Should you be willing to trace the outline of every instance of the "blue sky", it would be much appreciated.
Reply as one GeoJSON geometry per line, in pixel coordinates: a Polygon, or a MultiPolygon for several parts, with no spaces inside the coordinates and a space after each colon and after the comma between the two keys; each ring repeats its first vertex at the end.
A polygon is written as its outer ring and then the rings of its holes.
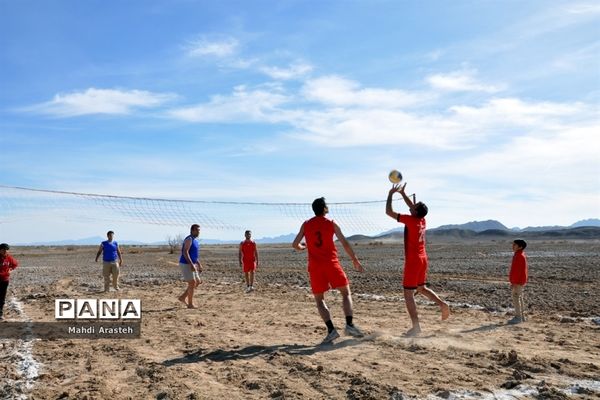
{"type": "MultiPolygon", "coordinates": [[[[496,218],[508,226],[568,225],[580,219],[600,217],[600,122],[598,102],[600,93],[600,5],[592,1],[168,1],[101,2],[97,1],[0,1],[0,185],[141,197],[262,202],[309,202],[322,195],[335,202],[385,199],[389,185],[386,174],[392,169],[403,171],[408,190],[430,206],[429,226],[496,218]]],[[[51,215],[36,215],[36,236],[41,240],[95,236],[109,225],[127,239],[160,240],[183,229],[171,226],[146,226],[97,220],[90,210],[89,221],[52,220],[51,215]]],[[[32,219],[9,216],[0,225],[3,241],[25,241],[30,236],[32,219]]],[[[270,226],[268,220],[251,222],[257,237],[294,232],[301,221],[288,228],[270,226]]],[[[242,237],[240,232],[208,232],[207,236],[242,237]]]]}

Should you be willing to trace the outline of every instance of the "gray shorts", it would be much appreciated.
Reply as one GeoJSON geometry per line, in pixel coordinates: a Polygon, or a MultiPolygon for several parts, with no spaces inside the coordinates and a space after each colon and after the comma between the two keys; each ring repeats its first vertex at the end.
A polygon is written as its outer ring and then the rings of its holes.
{"type": "Polygon", "coordinates": [[[200,280],[199,275],[197,271],[191,265],[187,264],[179,263],[179,267],[183,276],[184,281],[200,280]]]}

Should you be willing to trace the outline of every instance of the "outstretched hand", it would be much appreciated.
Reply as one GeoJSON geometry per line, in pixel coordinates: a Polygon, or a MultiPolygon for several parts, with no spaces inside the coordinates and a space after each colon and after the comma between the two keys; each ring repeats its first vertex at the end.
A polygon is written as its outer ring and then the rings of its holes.
{"type": "Polygon", "coordinates": [[[406,183],[402,184],[404,185],[397,184],[393,184],[392,188],[390,189],[389,193],[392,194],[396,192],[401,193],[401,194],[404,193],[406,185],[406,183]]]}

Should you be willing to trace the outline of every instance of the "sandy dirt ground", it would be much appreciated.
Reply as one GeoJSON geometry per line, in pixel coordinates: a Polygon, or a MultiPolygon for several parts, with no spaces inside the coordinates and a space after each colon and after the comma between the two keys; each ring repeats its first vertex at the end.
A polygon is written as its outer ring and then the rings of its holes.
{"type": "MultiPolygon", "coordinates": [[[[419,338],[406,338],[401,335],[410,327],[401,292],[402,245],[398,243],[353,243],[367,271],[363,275],[350,270],[356,322],[368,335],[361,339],[343,336],[327,346],[320,344],[326,330],[316,311],[305,273],[306,255],[281,245],[260,246],[262,264],[258,271],[256,291],[245,295],[235,246],[204,246],[201,255],[206,268],[196,299],[199,309],[189,310],[176,299],[184,288],[176,265],[177,257],[163,248],[124,247],[123,291],[101,294],[101,264],[93,263],[96,247],[18,248],[11,250],[22,266],[13,274],[6,313],[9,321],[54,321],[55,298],[140,298],[143,304],[142,331],[140,339],[0,339],[0,399],[365,399],[600,398],[600,242],[542,241],[529,244],[530,284],[525,288],[529,320],[521,325],[506,325],[511,313],[510,293],[506,277],[511,258],[510,243],[493,241],[468,243],[430,243],[430,286],[451,304],[452,316],[442,323],[437,306],[418,297],[423,333],[419,338]]],[[[340,296],[332,291],[326,297],[337,327],[342,331],[344,321],[340,296]]]]}

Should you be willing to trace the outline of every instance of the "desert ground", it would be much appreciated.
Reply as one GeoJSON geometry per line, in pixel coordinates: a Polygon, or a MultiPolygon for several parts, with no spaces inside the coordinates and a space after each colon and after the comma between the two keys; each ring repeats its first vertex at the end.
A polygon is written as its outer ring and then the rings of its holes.
{"type": "MultiPolygon", "coordinates": [[[[528,241],[530,281],[525,290],[528,321],[518,325],[506,325],[512,314],[507,274],[512,255],[510,241],[489,239],[485,241],[429,242],[429,286],[450,303],[452,314],[448,321],[441,321],[437,306],[417,296],[423,333],[416,339],[401,335],[410,327],[401,293],[402,244],[368,241],[352,243],[366,270],[362,275],[352,270],[349,260],[339,252],[352,284],[355,321],[367,334],[364,338],[339,337],[333,344],[320,345],[327,330],[318,315],[307,282],[306,254],[294,251],[290,245],[259,245],[260,260],[255,291],[246,295],[237,261],[237,246],[202,246],[203,282],[195,296],[199,309],[188,309],[176,299],[184,288],[177,265],[178,256],[161,247],[123,246],[122,292],[102,293],[101,263],[93,263],[97,247],[15,247],[10,252],[22,263],[12,276],[5,312],[8,322],[53,322],[55,298],[130,298],[142,300],[141,337],[134,339],[88,339],[0,338],[0,399],[425,399],[600,398],[600,241],[528,241]]],[[[331,291],[326,297],[338,330],[344,330],[340,295],[331,291]]]]}

